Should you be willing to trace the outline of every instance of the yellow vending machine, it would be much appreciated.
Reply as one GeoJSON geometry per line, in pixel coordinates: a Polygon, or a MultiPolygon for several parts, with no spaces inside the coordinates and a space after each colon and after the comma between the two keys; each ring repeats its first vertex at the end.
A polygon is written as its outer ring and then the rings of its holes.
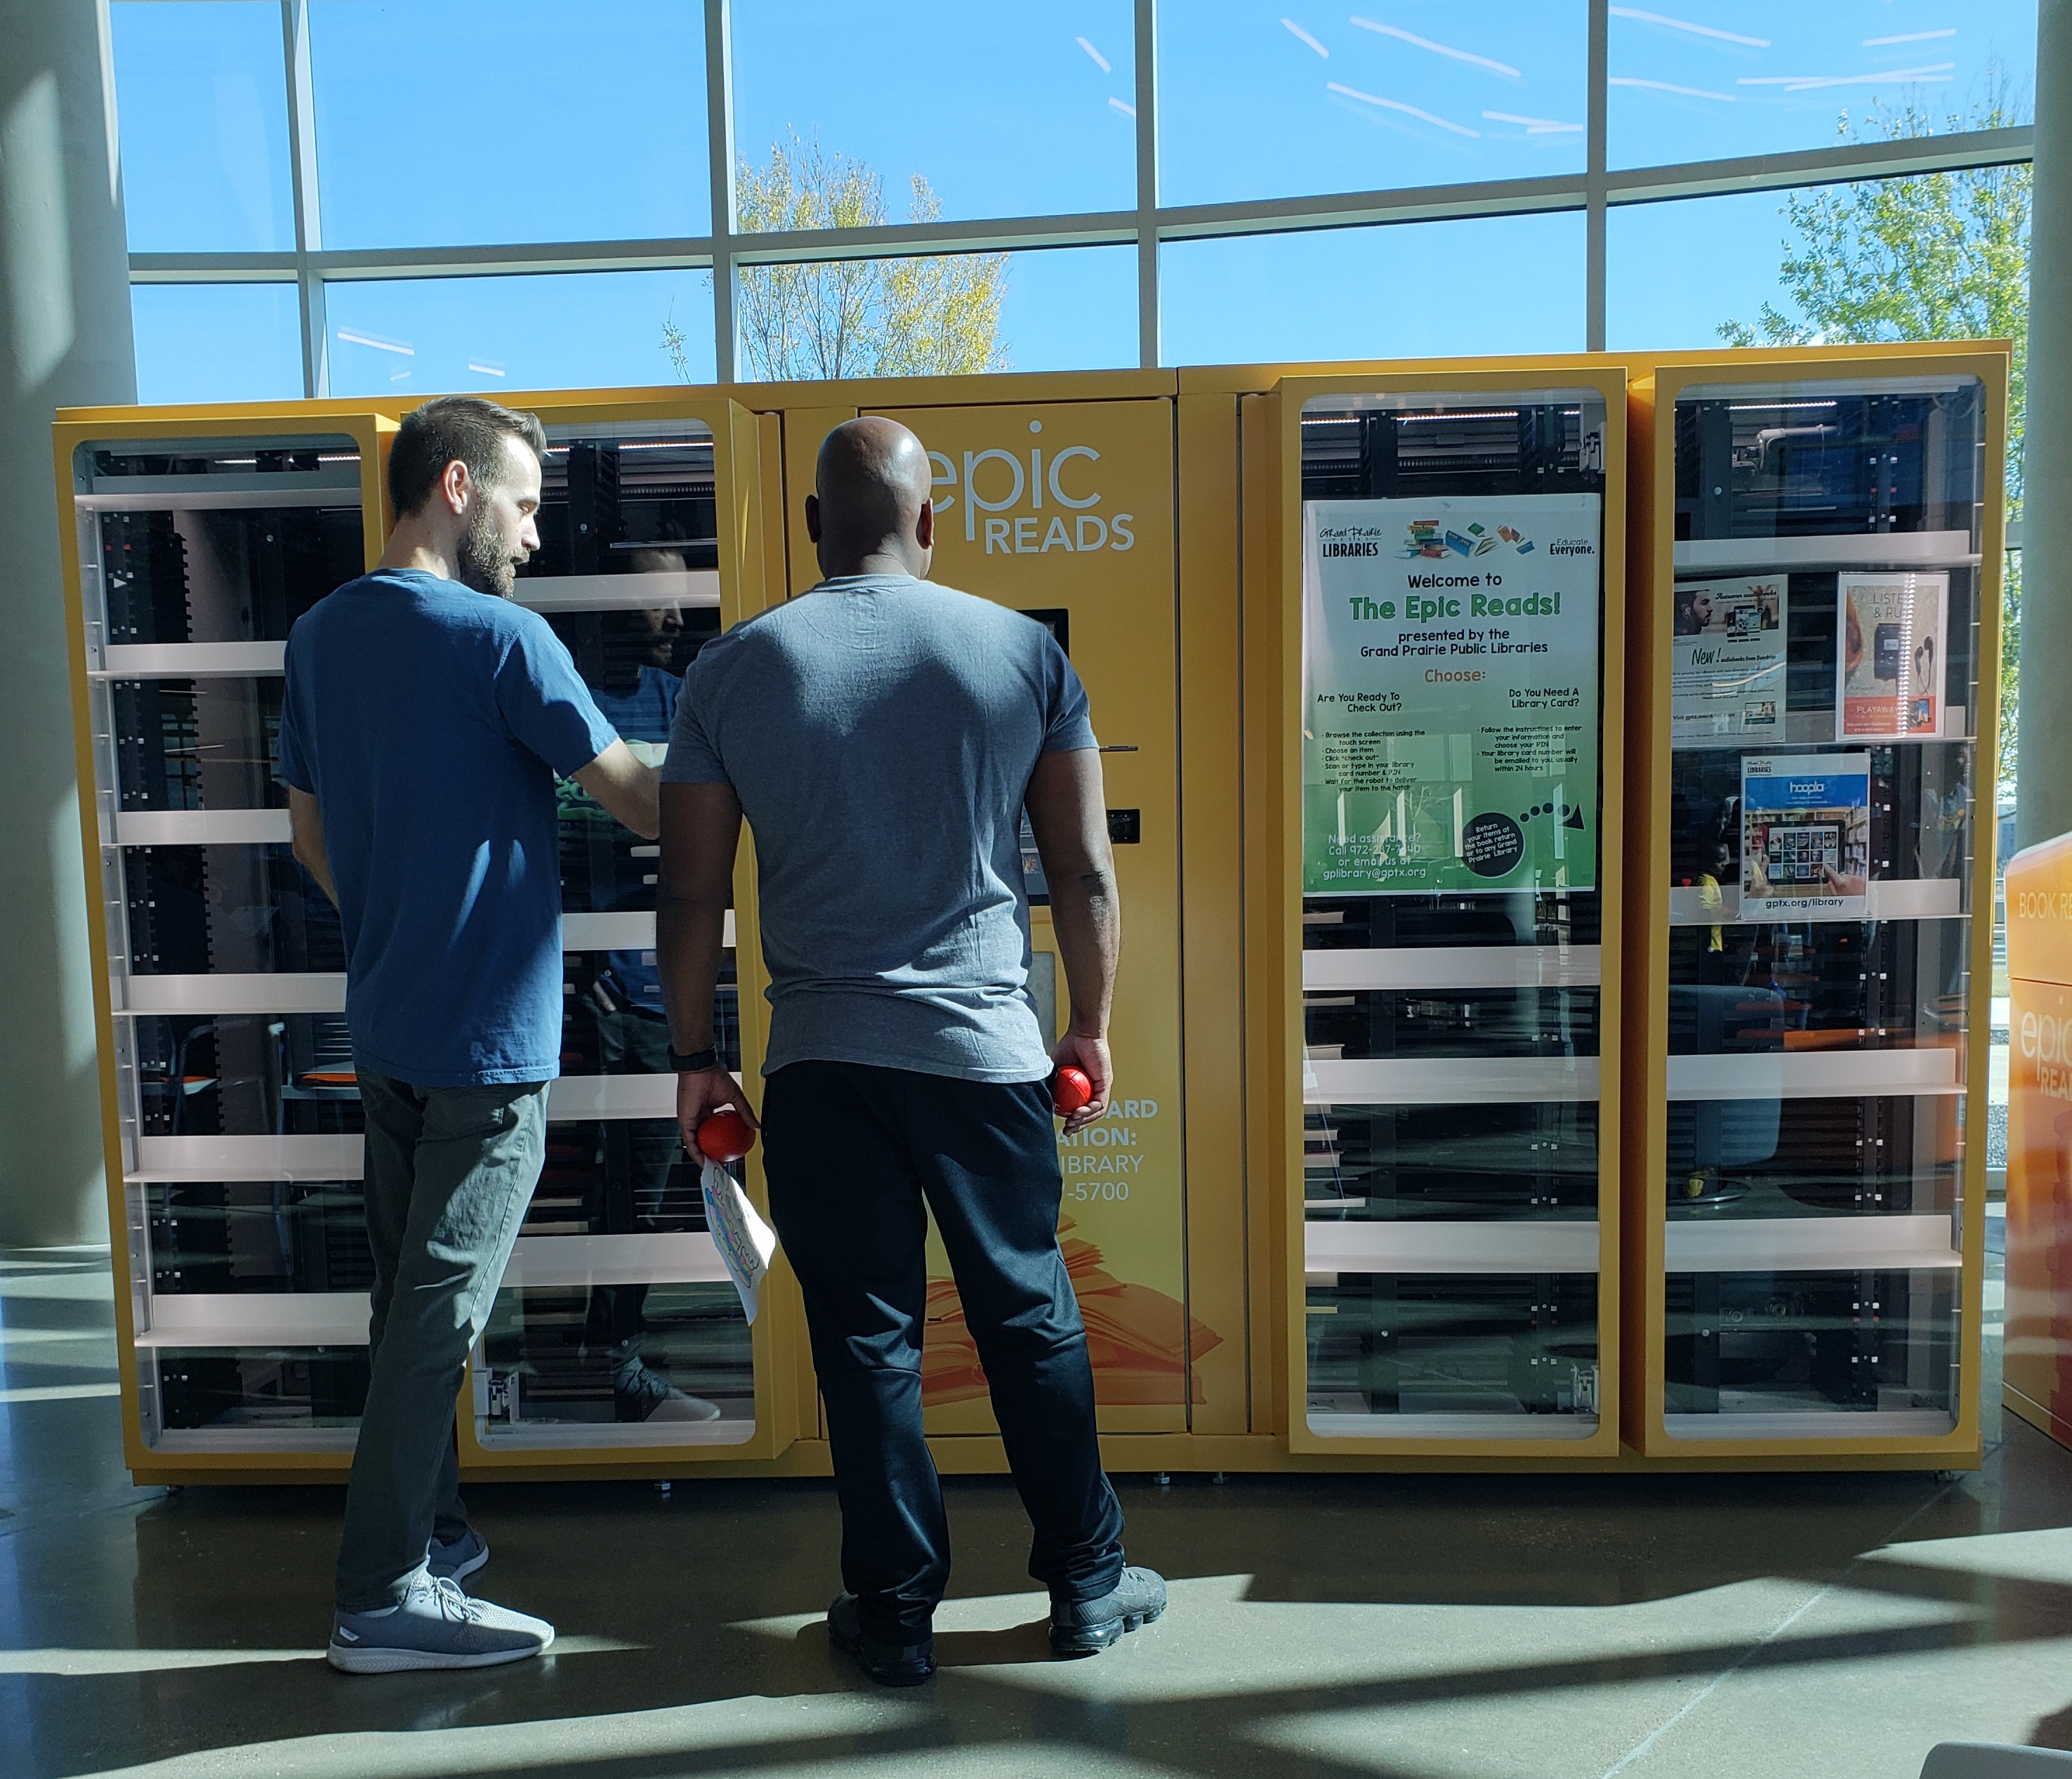
{"type": "MultiPolygon", "coordinates": [[[[357,1083],[344,1022],[344,953],[335,912],[292,856],[277,759],[284,640],[296,617],[378,557],[385,533],[382,455],[397,416],[308,402],[245,413],[120,410],[61,416],[56,438],[60,496],[74,517],[65,542],[101,1044],[128,1461],[138,1480],[231,1480],[341,1470],[348,1460],[367,1382],[368,1287],[357,1083]]],[[[462,1458],[470,1471],[771,1458],[792,1438],[801,1398],[787,1343],[797,1310],[779,1277],[753,1332],[745,1324],[680,1166],[652,986],[655,853],[563,786],[560,860],[567,916],[562,1075],[549,1100],[549,1160],[462,1398],[462,1458]]],[[[549,425],[542,550],[517,589],[562,634],[608,714],[637,747],[656,751],[673,677],[705,637],[763,601],[759,422],[724,398],[531,402],[549,425]]],[[[752,1069],[760,1052],[759,998],[726,1023],[730,1060],[752,1069]]]]}
{"type": "Polygon", "coordinates": [[[1627,1440],[1649,1458],[1716,1463],[1951,1466],[1978,1460],[1991,843],[1975,813],[1994,761],[2008,359],[1990,347],[1734,353],[1655,365],[1635,392],[1646,497],[1637,504],[1630,871],[1646,896],[1630,932],[1627,1440]]]}
{"type": "MultiPolygon", "coordinates": [[[[787,1273],[770,1278],[751,1327],[705,1226],[697,1167],[682,1151],[655,947],[659,846],[624,830],[571,780],[558,784],[565,977],[561,1075],[549,1090],[545,1165],[471,1369],[461,1415],[462,1467],[475,1474],[676,1471],[696,1464],[775,1458],[800,1431],[800,1314],[787,1273]]],[[[759,488],[763,423],[732,402],[683,393],[670,397],[515,397],[546,425],[539,552],[518,575],[512,598],[545,616],[619,735],[650,764],[661,764],[683,673],[705,642],[762,608],[776,587],[767,579],[759,488]]],[[[752,1079],[764,1050],[751,864],[744,856],[716,1011],[717,1040],[726,1065],[752,1079]],[[735,965],[749,958],[746,994],[735,965]]],[[[759,1161],[734,1164],[760,1203],[759,1161]]]]}
{"type": "Polygon", "coordinates": [[[360,1194],[360,1111],[343,1019],[344,952],[335,911],[291,855],[285,792],[275,774],[284,640],[297,616],[376,557],[384,531],[380,449],[384,421],[301,407],[290,414],[162,416],[125,410],[106,424],[60,423],[56,443],[79,744],[78,767],[95,970],[126,1458],[140,1481],[343,1468],[366,1390],[368,1258],[360,1194]]]}
{"type": "Polygon", "coordinates": [[[1622,768],[1626,391],[1621,368],[1551,362],[1503,370],[1455,364],[1280,381],[1272,479],[1278,488],[1272,599],[1247,600],[1248,813],[1250,1032],[1265,1068],[1252,1077],[1253,1109],[1285,1108],[1254,1149],[1254,1194],[1281,1207],[1289,1449],[1296,1453],[1453,1463],[1610,1461],[1618,1455],[1619,961],[1626,871],[1617,793],[1622,768]]]}
{"type": "Polygon", "coordinates": [[[2072,1444],[2072,836],[2062,836],[2016,854],[2005,872],[2007,955],[2011,991],[2005,1275],[2007,1297],[2003,1377],[2004,1406],[2062,1445],[2072,1444]]]}
{"type": "MultiPolygon", "coordinates": [[[[1022,611],[1049,628],[1084,681],[1100,743],[1125,935],[1111,1037],[1117,1076],[1108,1116],[1061,1143],[1063,1247],[1087,1331],[1101,1428],[1105,1434],[1184,1434],[1203,1394],[1197,1361],[1242,1330],[1212,1328],[1189,1312],[1181,1031],[1178,596],[1171,379],[1129,375],[1055,381],[1088,399],[870,405],[915,431],[934,463],[937,524],[933,579],[1022,611]]],[[[923,1385],[931,1434],[993,1434],[985,1379],[939,1244],[934,1244],[923,1385]]],[[[1046,1030],[1060,1035],[1070,1002],[1050,924],[1042,867],[1024,825],[1034,957],[1032,987],[1046,1030]]],[[[962,1463],[955,1446],[938,1445],[946,1464],[962,1463]]],[[[974,1460],[998,1464],[990,1439],[974,1460]]],[[[794,560],[795,587],[811,580],[794,560]]]]}

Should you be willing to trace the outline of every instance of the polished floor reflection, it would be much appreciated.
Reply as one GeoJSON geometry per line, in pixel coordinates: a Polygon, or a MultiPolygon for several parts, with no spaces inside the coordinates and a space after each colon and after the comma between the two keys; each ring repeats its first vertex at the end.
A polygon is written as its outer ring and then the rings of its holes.
{"type": "Polygon", "coordinates": [[[105,1256],[46,1250],[0,1262],[0,1775],[215,1774],[364,1779],[551,1773],[572,1779],[660,1779],[668,1774],[1186,1775],[1472,1779],[1793,1774],[1913,1779],[1929,1746],[1947,1738],[2072,1745],[2072,1456],[2012,1423],[1978,1475],[1545,1478],[1425,1476],[1122,1480],[1133,1555],[1173,1578],[1173,1611],[1108,1657],[1071,1664],[1046,1659],[1041,1599],[1023,1577],[1024,1522],[1004,1481],[951,1485],[959,1567],[939,1625],[939,1678],[912,1694],[879,1691],[826,1651],[820,1616],[835,1584],[835,1505],[824,1483],[508,1485],[473,1490],[473,1506],[495,1550],[482,1591],[557,1620],[562,1637],[547,1661],[469,1674],[349,1679],[320,1660],[339,1494],[325,1489],[136,1490],[122,1480],[105,1256]]]}

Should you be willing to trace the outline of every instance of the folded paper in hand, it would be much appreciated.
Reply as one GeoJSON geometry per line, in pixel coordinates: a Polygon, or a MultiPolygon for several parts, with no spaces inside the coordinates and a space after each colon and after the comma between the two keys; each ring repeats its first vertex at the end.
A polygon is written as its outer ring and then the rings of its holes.
{"type": "Polygon", "coordinates": [[[720,1163],[702,1157],[702,1192],[708,1229],[741,1301],[746,1321],[752,1325],[758,1314],[758,1290],[777,1246],[775,1233],[764,1223],[735,1179],[720,1163]]]}

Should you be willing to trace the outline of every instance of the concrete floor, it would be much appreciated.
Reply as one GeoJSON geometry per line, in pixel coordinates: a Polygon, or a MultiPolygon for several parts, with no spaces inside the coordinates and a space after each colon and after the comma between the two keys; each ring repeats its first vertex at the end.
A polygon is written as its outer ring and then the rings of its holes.
{"type": "Polygon", "coordinates": [[[939,1678],[913,1693],[877,1690],[825,1649],[820,1616],[836,1583],[837,1513],[826,1484],[603,1485],[479,1487],[471,1504],[496,1553],[480,1591],[556,1620],[561,1638],[548,1660],[470,1674],[349,1679],[322,1663],[339,1491],[135,1489],[122,1480],[105,1255],[47,1251],[0,1258],[0,1775],[204,1774],[309,1779],[555,1773],[572,1779],[662,1779],[664,1775],[1049,1775],[1440,1776],[1914,1778],[1929,1747],[1945,1738],[2072,1745],[2072,1456],[2013,1422],[1978,1475],[1770,1477],[1188,1479],[1121,1478],[1133,1555],[1173,1579],[1168,1618],[1092,1662],[1046,1660],[1042,1599],[1023,1577],[1024,1522],[1004,1481],[952,1485],[958,1571],[938,1625],[939,1678]]]}

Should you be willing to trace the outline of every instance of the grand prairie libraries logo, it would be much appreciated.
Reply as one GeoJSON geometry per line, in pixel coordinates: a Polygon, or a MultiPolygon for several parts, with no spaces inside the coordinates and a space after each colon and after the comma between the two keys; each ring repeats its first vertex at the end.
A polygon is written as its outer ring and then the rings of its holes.
{"type": "Polygon", "coordinates": [[[1412,519],[1406,527],[1405,542],[1396,554],[1403,559],[1482,557],[1507,547],[1518,555],[1533,552],[1534,542],[1507,523],[1486,529],[1481,522],[1469,522],[1463,529],[1453,529],[1439,518],[1412,519]]]}

